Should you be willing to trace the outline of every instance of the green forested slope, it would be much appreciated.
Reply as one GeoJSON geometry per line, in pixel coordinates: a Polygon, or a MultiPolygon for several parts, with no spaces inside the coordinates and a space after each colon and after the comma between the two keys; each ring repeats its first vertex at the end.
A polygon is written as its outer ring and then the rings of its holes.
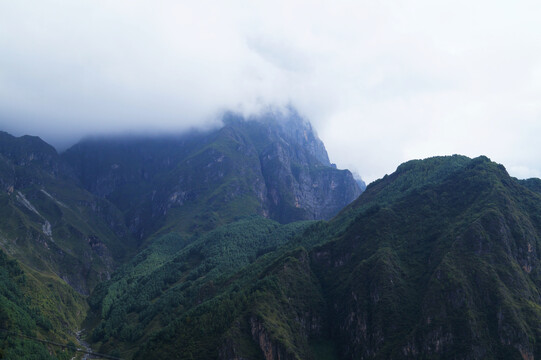
{"type": "Polygon", "coordinates": [[[67,285],[53,278],[43,278],[42,275],[29,269],[24,270],[15,260],[10,260],[0,249],[0,358],[11,359],[71,359],[75,352],[54,346],[47,346],[37,341],[22,336],[52,340],[61,343],[74,345],[75,338],[69,329],[74,328],[82,321],[82,317],[85,310],[84,299],[67,285]],[[64,311],[58,312],[59,305],[63,307],[64,311]]]}
{"type": "Polygon", "coordinates": [[[80,294],[88,294],[97,283],[108,278],[115,268],[115,263],[121,260],[133,247],[119,211],[108,201],[96,197],[80,187],[77,181],[64,166],[55,150],[39,138],[27,136],[16,138],[0,131],[0,237],[2,285],[0,310],[2,314],[2,349],[4,358],[13,359],[72,358],[74,354],[28,339],[20,338],[16,334],[34,337],[63,344],[76,342],[75,332],[80,328],[88,309],[85,297],[80,294]]]}
{"type": "Polygon", "coordinates": [[[468,162],[464,168],[451,174],[439,182],[418,188],[391,204],[383,206],[375,205],[359,215],[340,239],[313,250],[314,268],[327,292],[327,298],[334,310],[330,315],[335,320],[334,328],[343,356],[350,358],[361,356],[367,358],[527,358],[540,355],[540,265],[538,253],[541,227],[541,198],[533,194],[507,175],[502,166],[492,163],[487,158],[477,158],[468,162]]]}
{"type": "MultiPolygon", "coordinates": [[[[185,318],[192,312],[201,311],[200,304],[204,304],[209,300],[215,304],[219,303],[214,296],[223,296],[223,292],[230,288],[232,275],[266,254],[273,252],[290,241],[293,237],[309,225],[309,223],[296,223],[289,225],[281,225],[273,221],[258,217],[252,217],[223,226],[200,237],[187,241],[179,235],[169,234],[157,240],[146,250],[141,253],[119,271],[111,281],[99,285],[89,300],[100,322],[93,332],[93,341],[100,342],[104,351],[122,348],[129,354],[156,333],[171,331],[180,319],[185,318]],[[183,247],[178,244],[189,244],[183,247]]],[[[220,341],[217,336],[204,335],[206,341],[214,343],[220,341]]],[[[219,319],[215,319],[223,331],[227,329],[219,319]]],[[[214,347],[206,347],[206,351],[212,353],[214,347]]]]}
{"type": "Polygon", "coordinates": [[[332,168],[322,145],[308,125],[297,120],[271,129],[267,123],[230,117],[219,131],[160,141],[136,140],[84,143],[61,158],[49,145],[34,137],[15,138],[0,132],[0,327],[12,331],[0,333],[0,354],[6,358],[70,358],[73,354],[18,337],[14,333],[65,343],[75,341],[74,330],[86,326],[93,349],[125,358],[248,359],[533,359],[541,357],[541,199],[539,179],[518,180],[510,177],[504,168],[485,157],[471,159],[459,155],[410,161],[399,166],[396,172],[372,183],[360,197],[331,220],[285,223],[295,219],[327,218],[352,195],[351,175],[332,168]]]}
{"type": "MultiPolygon", "coordinates": [[[[199,284],[197,292],[184,291],[164,314],[174,314],[170,320],[159,324],[154,335],[142,340],[126,354],[141,359],[156,356],[175,356],[179,358],[312,359],[334,358],[397,359],[472,359],[487,358],[510,359],[531,359],[541,356],[541,270],[539,256],[541,225],[541,197],[508,175],[504,168],[484,157],[473,159],[455,156],[434,158],[404,164],[393,174],[371,185],[358,200],[331,222],[312,224],[280,247],[241,265],[232,273],[215,279],[183,277],[204,262],[195,251],[183,261],[185,275],[178,274],[168,281],[190,289],[192,280],[199,284]]],[[[144,313],[133,309],[131,317],[144,318],[144,313]]],[[[109,315],[102,312],[103,324],[107,324],[109,315]]],[[[229,257],[228,252],[219,252],[220,256],[229,257]]],[[[187,247],[179,253],[190,254],[187,247]]]]}

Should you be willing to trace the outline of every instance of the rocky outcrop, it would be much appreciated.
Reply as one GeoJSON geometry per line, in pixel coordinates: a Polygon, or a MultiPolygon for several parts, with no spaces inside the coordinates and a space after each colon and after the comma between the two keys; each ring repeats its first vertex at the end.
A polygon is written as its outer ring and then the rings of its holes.
{"type": "Polygon", "coordinates": [[[345,206],[359,196],[361,192],[351,173],[347,170],[338,170],[331,166],[316,162],[287,142],[273,142],[266,148],[262,150],[260,157],[261,169],[267,189],[267,201],[270,217],[282,222],[288,222],[292,219],[329,219],[345,206]]]}
{"type": "Polygon", "coordinates": [[[259,346],[264,356],[265,360],[295,360],[299,358],[288,352],[286,347],[275,340],[271,338],[260,319],[256,317],[250,317],[251,333],[254,340],[259,346]]]}
{"type": "Polygon", "coordinates": [[[300,220],[329,219],[361,193],[359,187],[349,170],[338,170],[330,163],[324,146],[308,122],[300,117],[296,112],[273,112],[247,119],[235,114],[225,114],[223,128],[206,132],[194,132],[182,135],[152,138],[126,138],[90,139],[77,144],[61,156],[72,166],[81,182],[90,191],[111,201],[126,214],[126,225],[137,238],[144,239],[165,224],[191,232],[211,229],[236,217],[257,214],[285,223],[300,220]],[[189,210],[190,214],[182,215],[189,210]]]}

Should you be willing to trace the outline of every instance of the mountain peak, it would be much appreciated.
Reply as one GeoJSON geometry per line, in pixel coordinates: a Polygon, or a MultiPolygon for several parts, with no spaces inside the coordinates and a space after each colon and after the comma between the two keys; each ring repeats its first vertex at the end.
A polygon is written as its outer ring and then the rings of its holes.
{"type": "Polygon", "coordinates": [[[127,213],[129,227],[142,239],[162,227],[190,232],[210,229],[238,217],[257,214],[285,223],[298,220],[328,219],[336,214],[341,208],[355,199],[361,192],[349,170],[338,170],[330,164],[325,148],[309,123],[292,110],[287,112],[269,111],[260,116],[244,118],[242,115],[230,112],[224,115],[224,128],[166,138],[123,138],[120,143],[109,137],[105,143],[98,139],[79,143],[61,155],[75,170],[87,190],[110,200],[127,213]],[[215,219],[209,222],[201,221],[202,217],[215,219]]]}
{"type": "Polygon", "coordinates": [[[315,130],[309,121],[300,115],[294,107],[288,107],[284,109],[280,108],[269,108],[257,115],[253,115],[246,117],[238,113],[229,112],[224,115],[224,124],[229,125],[240,125],[243,123],[257,123],[264,127],[271,134],[275,137],[281,138],[283,141],[298,144],[310,153],[317,161],[326,166],[331,166],[327,152],[323,143],[319,138],[315,130]]]}
{"type": "Polygon", "coordinates": [[[0,154],[16,164],[21,165],[29,164],[31,162],[40,161],[51,165],[58,155],[55,149],[40,138],[36,136],[25,135],[20,137],[16,137],[11,135],[6,132],[0,131],[0,154]]]}

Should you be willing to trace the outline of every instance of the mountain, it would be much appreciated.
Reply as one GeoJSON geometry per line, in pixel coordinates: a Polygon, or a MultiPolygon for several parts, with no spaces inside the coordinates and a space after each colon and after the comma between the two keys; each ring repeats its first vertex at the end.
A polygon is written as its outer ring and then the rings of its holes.
{"type": "Polygon", "coordinates": [[[31,337],[59,342],[77,341],[73,332],[85,326],[92,349],[127,359],[177,358],[207,359],[533,359],[541,357],[541,179],[518,180],[509,176],[504,167],[483,156],[472,159],[459,155],[407,161],[394,172],[368,185],[359,197],[359,184],[348,170],[339,170],[331,164],[323,145],[309,124],[292,110],[287,113],[272,112],[248,119],[233,113],[225,114],[222,128],[167,136],[86,139],[60,155],[40,138],[0,133],[0,329],[0,355],[9,358],[73,358],[73,351],[34,342],[31,337]]]}
{"type": "Polygon", "coordinates": [[[541,193],[541,179],[535,178],[529,178],[531,179],[519,180],[518,180],[522,185],[537,193],[541,193]]]}
{"type": "Polygon", "coordinates": [[[332,327],[343,358],[471,358],[532,359],[541,355],[540,267],[539,254],[541,223],[541,198],[510,177],[503,167],[482,157],[471,160],[459,156],[411,162],[399,167],[396,173],[368,187],[366,195],[353,204],[357,217],[338,240],[315,249],[311,253],[315,271],[319,275],[331,309],[332,327]]]}
{"type": "Polygon", "coordinates": [[[130,349],[129,347],[107,348],[116,341],[102,341],[99,333],[129,341],[140,338],[149,329],[160,329],[164,311],[180,301],[176,296],[181,293],[191,300],[197,292],[206,290],[211,279],[218,281],[282,246],[311,223],[294,221],[330,218],[361,193],[350,171],[337,169],[329,161],[325,148],[309,124],[292,109],[288,113],[270,112],[260,117],[247,119],[232,113],[224,115],[224,126],[219,129],[166,136],[87,139],[59,155],[54,148],[36,136],[15,137],[0,131],[0,263],[4,272],[0,273],[0,322],[6,333],[0,333],[0,355],[10,358],[27,358],[33,353],[37,359],[73,358],[73,351],[37,343],[31,337],[60,343],[77,342],[76,331],[84,326],[94,330],[92,338],[103,342],[101,347],[106,350],[130,349]],[[94,311],[89,313],[89,303],[92,310],[100,309],[103,320],[94,311]],[[135,312],[142,314],[134,320],[131,316],[135,312]],[[180,284],[186,275],[189,282],[180,284]],[[126,325],[118,329],[119,321],[126,325]]]}
{"type": "MultiPolygon", "coordinates": [[[[539,257],[541,226],[541,196],[507,174],[504,167],[482,157],[471,159],[460,155],[411,161],[400,166],[396,172],[371,184],[357,200],[329,222],[308,223],[294,230],[286,240],[279,240],[270,248],[266,242],[262,250],[254,249],[262,224],[251,226],[258,219],[247,220],[194,242],[195,249],[185,248],[162,263],[160,269],[143,273],[131,270],[101,287],[91,298],[92,307],[100,313],[100,324],[94,331],[94,340],[105,349],[118,348],[125,357],[140,359],[172,356],[200,359],[457,359],[534,359],[541,356],[541,265],[539,257]],[[149,284],[157,291],[145,297],[135,295],[149,284]],[[147,305],[121,307],[131,297],[138,303],[143,297],[147,305]],[[217,275],[210,275],[223,264],[228,264],[228,259],[237,266],[224,265],[217,275]],[[136,331],[142,323],[145,331],[130,333],[126,328],[136,331]],[[246,261],[236,260],[244,252],[246,261]]],[[[134,268],[143,263],[135,261],[130,267],[134,268]]]]}
{"type": "Polygon", "coordinates": [[[349,170],[339,170],[329,162],[326,150],[309,123],[292,110],[287,113],[273,112],[246,119],[230,112],[224,116],[222,128],[205,132],[193,132],[179,136],[91,139],[76,144],[61,156],[75,171],[78,178],[87,190],[110,201],[124,213],[126,226],[140,239],[173,231],[188,234],[207,231],[245,216],[256,214],[284,223],[301,220],[328,219],[356,198],[361,191],[349,170]]]}
{"type": "Polygon", "coordinates": [[[18,335],[36,337],[62,343],[76,341],[75,332],[80,326],[88,309],[84,296],[89,294],[96,284],[109,278],[128,249],[132,248],[131,239],[123,225],[121,213],[110,203],[93,195],[81,188],[65,166],[54,148],[37,137],[25,136],[17,138],[0,131],[0,330],[0,357],[19,359],[35,354],[35,359],[72,358],[74,353],[61,348],[52,348],[18,335]]]}
{"type": "Polygon", "coordinates": [[[70,329],[76,329],[81,322],[87,307],[83,297],[63,282],[49,276],[41,274],[7,257],[1,249],[0,252],[0,358],[11,359],[71,359],[76,354],[71,349],[56,347],[52,348],[31,338],[49,339],[59,343],[69,344],[75,347],[75,337],[70,329]]]}
{"type": "Polygon", "coordinates": [[[16,138],[6,133],[0,133],[0,187],[0,212],[2,220],[0,224],[0,244],[9,255],[18,259],[35,270],[57,275],[81,293],[88,293],[98,282],[108,278],[114,269],[114,262],[120,259],[130,245],[130,238],[122,220],[121,213],[106,200],[96,197],[80,187],[75,179],[71,176],[54,148],[38,138],[27,136],[16,138]]]}

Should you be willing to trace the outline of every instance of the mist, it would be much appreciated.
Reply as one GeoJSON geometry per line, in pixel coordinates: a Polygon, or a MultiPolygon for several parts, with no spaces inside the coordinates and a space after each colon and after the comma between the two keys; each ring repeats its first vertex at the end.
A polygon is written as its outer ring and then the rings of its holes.
{"type": "Polygon", "coordinates": [[[221,125],[220,113],[231,110],[248,116],[270,106],[294,106],[302,116],[311,121],[328,150],[331,161],[371,181],[393,171],[401,162],[414,158],[458,153],[474,157],[483,154],[505,165],[512,175],[522,178],[541,177],[541,149],[537,139],[541,131],[541,29],[541,4],[534,1],[455,1],[451,2],[411,1],[349,1],[331,2],[317,1],[232,2],[202,1],[195,3],[171,1],[37,1],[21,0],[0,2],[0,129],[16,135],[35,134],[62,150],[87,135],[176,133],[195,128],[213,128],[221,125]]]}

